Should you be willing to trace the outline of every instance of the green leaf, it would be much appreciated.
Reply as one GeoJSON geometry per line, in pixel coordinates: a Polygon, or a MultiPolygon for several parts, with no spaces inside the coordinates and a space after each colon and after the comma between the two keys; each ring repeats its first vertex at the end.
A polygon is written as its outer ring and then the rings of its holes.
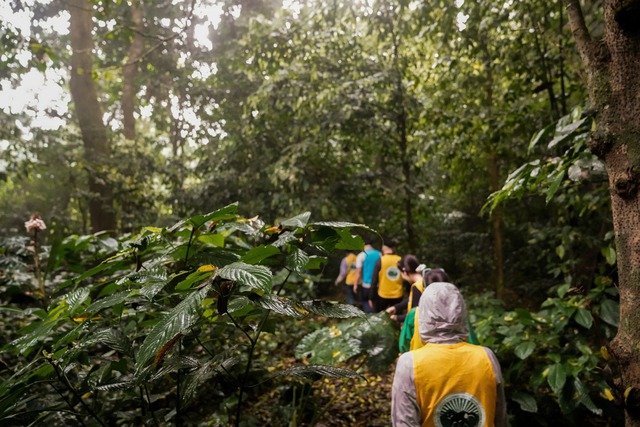
{"type": "Polygon", "coordinates": [[[69,316],[73,316],[76,312],[89,297],[90,293],[89,289],[85,288],[81,288],[67,294],[65,298],[67,305],[67,312],[69,316]]]}
{"type": "Polygon", "coordinates": [[[279,249],[273,246],[269,245],[263,245],[261,246],[257,246],[248,251],[240,260],[245,263],[254,265],[259,264],[264,260],[280,254],[281,253],[279,249]]]}
{"type": "Polygon", "coordinates": [[[293,232],[288,231],[284,232],[283,232],[273,244],[273,246],[277,247],[277,248],[285,246],[287,244],[298,240],[298,239],[293,232]]]}
{"type": "Polygon", "coordinates": [[[306,212],[289,219],[285,220],[281,222],[281,226],[285,227],[294,228],[304,228],[307,224],[311,215],[311,212],[306,212]]]}
{"type": "Polygon", "coordinates": [[[511,399],[519,404],[521,409],[526,412],[534,413],[538,412],[537,402],[533,396],[527,393],[521,392],[515,392],[511,397],[511,399]]]}
{"type": "Polygon", "coordinates": [[[309,315],[311,313],[297,301],[291,299],[270,294],[266,294],[256,300],[256,303],[263,308],[271,310],[277,313],[296,318],[303,318],[309,315]]]}
{"type": "Polygon", "coordinates": [[[86,309],[86,312],[90,314],[94,314],[104,309],[113,307],[118,304],[124,303],[127,299],[129,295],[128,290],[123,292],[119,292],[98,300],[89,305],[86,309]]]}
{"type": "Polygon", "coordinates": [[[536,133],[530,142],[528,149],[529,154],[541,140],[547,138],[547,137],[552,131],[555,127],[555,124],[550,124],[536,133]]]}
{"type": "Polygon", "coordinates": [[[178,283],[175,288],[177,291],[181,291],[189,289],[196,283],[202,283],[206,279],[210,277],[215,271],[195,271],[190,274],[183,280],[178,283]]]}
{"type": "Polygon", "coordinates": [[[235,262],[224,267],[218,270],[218,276],[225,279],[231,280],[248,287],[253,291],[260,295],[271,292],[272,286],[272,274],[270,270],[263,266],[252,265],[241,262],[235,262]]]}
{"type": "Polygon", "coordinates": [[[617,259],[617,255],[614,247],[610,246],[606,246],[608,247],[603,247],[601,250],[602,255],[604,256],[608,264],[612,266],[616,264],[617,259]]]}
{"type": "Polygon", "coordinates": [[[237,203],[235,203],[205,215],[197,215],[187,219],[180,221],[168,229],[169,232],[173,232],[187,223],[192,225],[195,228],[199,228],[208,221],[218,221],[222,220],[235,219],[237,216],[236,212],[238,207],[237,203]]]}
{"type": "Polygon", "coordinates": [[[129,356],[133,356],[133,349],[131,341],[127,335],[120,331],[115,329],[104,329],[98,331],[89,338],[90,342],[99,342],[104,344],[111,348],[129,356]]]}
{"type": "Polygon", "coordinates": [[[335,248],[345,250],[356,250],[358,251],[363,250],[364,242],[361,236],[357,235],[352,235],[348,230],[342,229],[336,229],[336,231],[340,237],[340,241],[336,244],[335,248]]]}
{"type": "Polygon", "coordinates": [[[356,372],[351,370],[342,368],[325,365],[303,365],[301,366],[295,366],[278,372],[277,376],[290,376],[302,378],[308,378],[315,379],[319,376],[323,377],[338,378],[365,378],[356,372]]]}
{"type": "Polygon", "coordinates": [[[577,394],[578,401],[593,413],[599,416],[603,415],[602,414],[602,409],[598,408],[594,403],[590,397],[588,391],[586,387],[579,378],[574,378],[574,386],[576,390],[577,394]]]}
{"type": "Polygon", "coordinates": [[[310,256],[310,257],[306,267],[308,271],[309,270],[315,270],[322,269],[324,265],[327,261],[327,257],[315,256],[310,256]]]}
{"type": "Polygon", "coordinates": [[[181,333],[195,324],[199,318],[199,312],[201,303],[209,289],[209,285],[190,294],[180,303],[162,318],[152,329],[145,339],[136,355],[136,371],[140,372],[148,360],[156,354],[158,350],[178,334],[181,333]]]}
{"type": "Polygon", "coordinates": [[[551,200],[557,191],[561,183],[563,182],[565,174],[565,170],[561,170],[563,171],[558,172],[547,190],[546,203],[548,204],[551,200]]]}
{"type": "Polygon", "coordinates": [[[215,233],[208,233],[206,234],[200,235],[197,240],[204,243],[214,246],[219,247],[224,247],[225,241],[225,237],[221,234],[215,233]]]}
{"type": "Polygon", "coordinates": [[[334,303],[322,300],[313,300],[311,301],[304,301],[300,302],[301,306],[310,312],[322,316],[332,318],[342,318],[361,317],[365,316],[364,312],[354,306],[346,304],[334,303]]]}
{"type": "Polygon", "coordinates": [[[309,255],[305,252],[296,247],[292,247],[291,252],[287,257],[287,267],[291,270],[298,273],[302,272],[305,268],[309,261],[309,255]]]}
{"type": "Polygon", "coordinates": [[[516,356],[523,360],[530,356],[532,354],[536,347],[535,343],[531,342],[522,342],[515,348],[514,352],[516,356]]]}
{"type": "Polygon", "coordinates": [[[335,229],[345,229],[357,228],[365,230],[374,233],[378,235],[377,231],[363,224],[352,223],[348,222],[315,222],[308,225],[315,227],[327,227],[335,229]]]}
{"type": "Polygon", "coordinates": [[[566,369],[564,365],[558,363],[550,366],[547,380],[549,385],[555,393],[559,394],[566,383],[567,375],[566,369]]]}
{"type": "Polygon", "coordinates": [[[575,314],[575,318],[576,322],[587,329],[590,329],[593,323],[593,317],[591,313],[587,310],[583,308],[579,307],[575,314]]]}
{"type": "Polygon", "coordinates": [[[619,319],[620,313],[619,304],[615,301],[608,299],[604,299],[600,304],[599,313],[600,311],[600,318],[605,322],[615,327],[619,327],[619,319]]]}

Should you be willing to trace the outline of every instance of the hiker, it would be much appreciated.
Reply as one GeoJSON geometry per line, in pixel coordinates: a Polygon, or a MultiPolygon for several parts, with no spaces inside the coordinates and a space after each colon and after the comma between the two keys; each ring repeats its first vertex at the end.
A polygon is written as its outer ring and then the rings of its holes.
{"type": "Polygon", "coordinates": [[[355,253],[350,250],[341,261],[340,269],[338,277],[335,280],[336,287],[342,283],[345,291],[347,304],[354,305],[355,301],[354,286],[356,282],[357,275],[356,258],[357,257],[355,253]]]}
{"type": "Polygon", "coordinates": [[[398,265],[401,259],[401,256],[395,254],[393,244],[389,242],[382,246],[382,256],[375,264],[370,295],[370,302],[374,308],[375,312],[383,311],[389,307],[399,303],[403,300],[403,280],[398,265]]]}
{"type": "Polygon", "coordinates": [[[416,350],[403,353],[398,360],[393,381],[391,418],[393,426],[428,426],[459,425],[455,420],[463,420],[466,425],[500,427],[507,426],[506,406],[500,365],[494,353],[488,348],[468,343],[467,312],[463,297],[457,287],[448,282],[436,282],[426,287],[420,299],[418,327],[424,346],[416,350]]]}

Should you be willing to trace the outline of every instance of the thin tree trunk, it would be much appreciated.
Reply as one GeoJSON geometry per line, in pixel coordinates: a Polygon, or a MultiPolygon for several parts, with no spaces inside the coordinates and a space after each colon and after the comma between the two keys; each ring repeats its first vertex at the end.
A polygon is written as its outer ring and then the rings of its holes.
{"type": "Polygon", "coordinates": [[[116,224],[112,191],[108,183],[106,165],[110,156],[110,150],[107,130],[102,120],[103,113],[99,102],[95,83],[93,79],[92,3],[88,0],[69,0],[67,4],[70,15],[70,31],[72,51],[70,85],[72,97],[81,132],[84,148],[84,156],[89,174],[89,189],[91,194],[89,202],[89,208],[92,232],[108,230],[115,230],[116,224]]]}
{"type": "Polygon", "coordinates": [[[640,297],[640,148],[640,50],[640,34],[637,23],[640,18],[640,0],[621,2],[614,0],[604,0],[604,36],[602,40],[592,40],[584,19],[579,0],[564,0],[572,32],[587,73],[587,81],[590,103],[595,115],[596,128],[589,144],[591,150],[604,160],[608,171],[617,254],[620,301],[620,323],[617,335],[611,344],[612,352],[620,368],[620,377],[616,383],[618,396],[623,396],[627,427],[640,427],[640,331],[640,310],[637,302],[640,297]]]}
{"type": "Polygon", "coordinates": [[[136,88],[135,79],[137,75],[139,62],[143,52],[144,46],[144,42],[142,34],[143,26],[143,14],[141,1],[133,0],[130,7],[131,19],[131,25],[133,32],[132,41],[129,50],[126,64],[123,67],[123,87],[121,103],[123,114],[123,132],[126,139],[134,140],[136,135],[135,126],[135,118],[134,114],[135,108],[135,100],[136,88]]]}
{"type": "MultiPolygon", "coordinates": [[[[494,281],[497,298],[502,299],[504,296],[504,259],[503,246],[502,223],[502,208],[496,208],[490,217],[493,242],[494,268],[494,281]]],[[[485,136],[488,143],[487,165],[490,178],[490,193],[500,190],[500,177],[498,157],[496,151],[494,138],[492,129],[489,135],[485,136]]],[[[491,121],[493,112],[493,88],[494,84],[492,64],[492,56],[486,41],[482,41],[482,48],[485,56],[486,84],[486,95],[485,104],[491,121]]]]}

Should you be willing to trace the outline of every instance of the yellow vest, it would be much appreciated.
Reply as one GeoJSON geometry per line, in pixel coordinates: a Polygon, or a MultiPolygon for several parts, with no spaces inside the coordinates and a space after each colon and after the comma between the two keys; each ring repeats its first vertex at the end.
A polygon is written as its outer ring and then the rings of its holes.
{"type": "Polygon", "coordinates": [[[412,308],[412,304],[414,288],[418,289],[421,292],[425,291],[424,290],[424,283],[422,279],[420,279],[412,284],[410,291],[408,304],[407,311],[408,313],[412,308]]]}
{"type": "Polygon", "coordinates": [[[439,427],[457,425],[456,420],[478,420],[477,424],[472,422],[468,424],[484,427],[494,427],[497,391],[495,374],[490,360],[483,347],[462,342],[451,345],[427,343],[423,348],[413,351],[414,375],[417,401],[421,411],[421,427],[439,427]]]}
{"type": "Polygon", "coordinates": [[[380,259],[381,266],[378,277],[378,295],[383,298],[389,299],[402,298],[403,294],[402,279],[398,266],[398,262],[402,259],[400,256],[393,254],[385,254],[380,259]]]}
{"type": "Polygon", "coordinates": [[[414,315],[414,324],[413,335],[410,342],[410,351],[416,350],[424,346],[421,340],[419,331],[418,327],[419,321],[419,307],[416,307],[414,315]]]}
{"type": "Polygon", "coordinates": [[[347,272],[345,283],[348,285],[355,285],[357,271],[356,260],[357,256],[354,254],[350,254],[346,256],[347,272]]]}

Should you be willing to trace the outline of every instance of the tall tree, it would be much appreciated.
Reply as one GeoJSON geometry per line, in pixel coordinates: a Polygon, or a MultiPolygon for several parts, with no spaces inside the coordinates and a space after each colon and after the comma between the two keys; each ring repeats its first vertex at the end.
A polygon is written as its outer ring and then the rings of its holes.
{"type": "Polygon", "coordinates": [[[637,301],[640,293],[640,217],[638,210],[640,199],[640,91],[640,0],[603,0],[604,34],[599,38],[594,38],[585,20],[579,0],[564,0],[572,33],[586,70],[589,98],[597,126],[593,132],[589,145],[590,149],[604,161],[608,172],[618,265],[620,300],[620,327],[611,347],[620,367],[620,391],[625,397],[626,427],[640,427],[640,330],[640,312],[637,301]]]}
{"type": "Polygon", "coordinates": [[[70,18],[70,32],[72,52],[70,85],[72,97],[84,144],[84,155],[89,176],[89,184],[90,196],[89,207],[92,232],[114,230],[116,226],[116,218],[113,205],[113,195],[112,190],[106,178],[105,162],[110,158],[109,134],[103,122],[103,113],[98,98],[97,88],[93,76],[93,41],[92,30],[93,4],[88,0],[69,0],[68,7],[70,18]]]}
{"type": "Polygon", "coordinates": [[[143,32],[143,9],[140,0],[132,0],[130,7],[131,31],[132,31],[131,42],[126,60],[122,70],[123,78],[123,85],[121,101],[123,116],[123,130],[124,136],[128,139],[135,139],[135,102],[136,86],[135,82],[138,69],[139,62],[143,53],[144,45],[143,32]]]}

